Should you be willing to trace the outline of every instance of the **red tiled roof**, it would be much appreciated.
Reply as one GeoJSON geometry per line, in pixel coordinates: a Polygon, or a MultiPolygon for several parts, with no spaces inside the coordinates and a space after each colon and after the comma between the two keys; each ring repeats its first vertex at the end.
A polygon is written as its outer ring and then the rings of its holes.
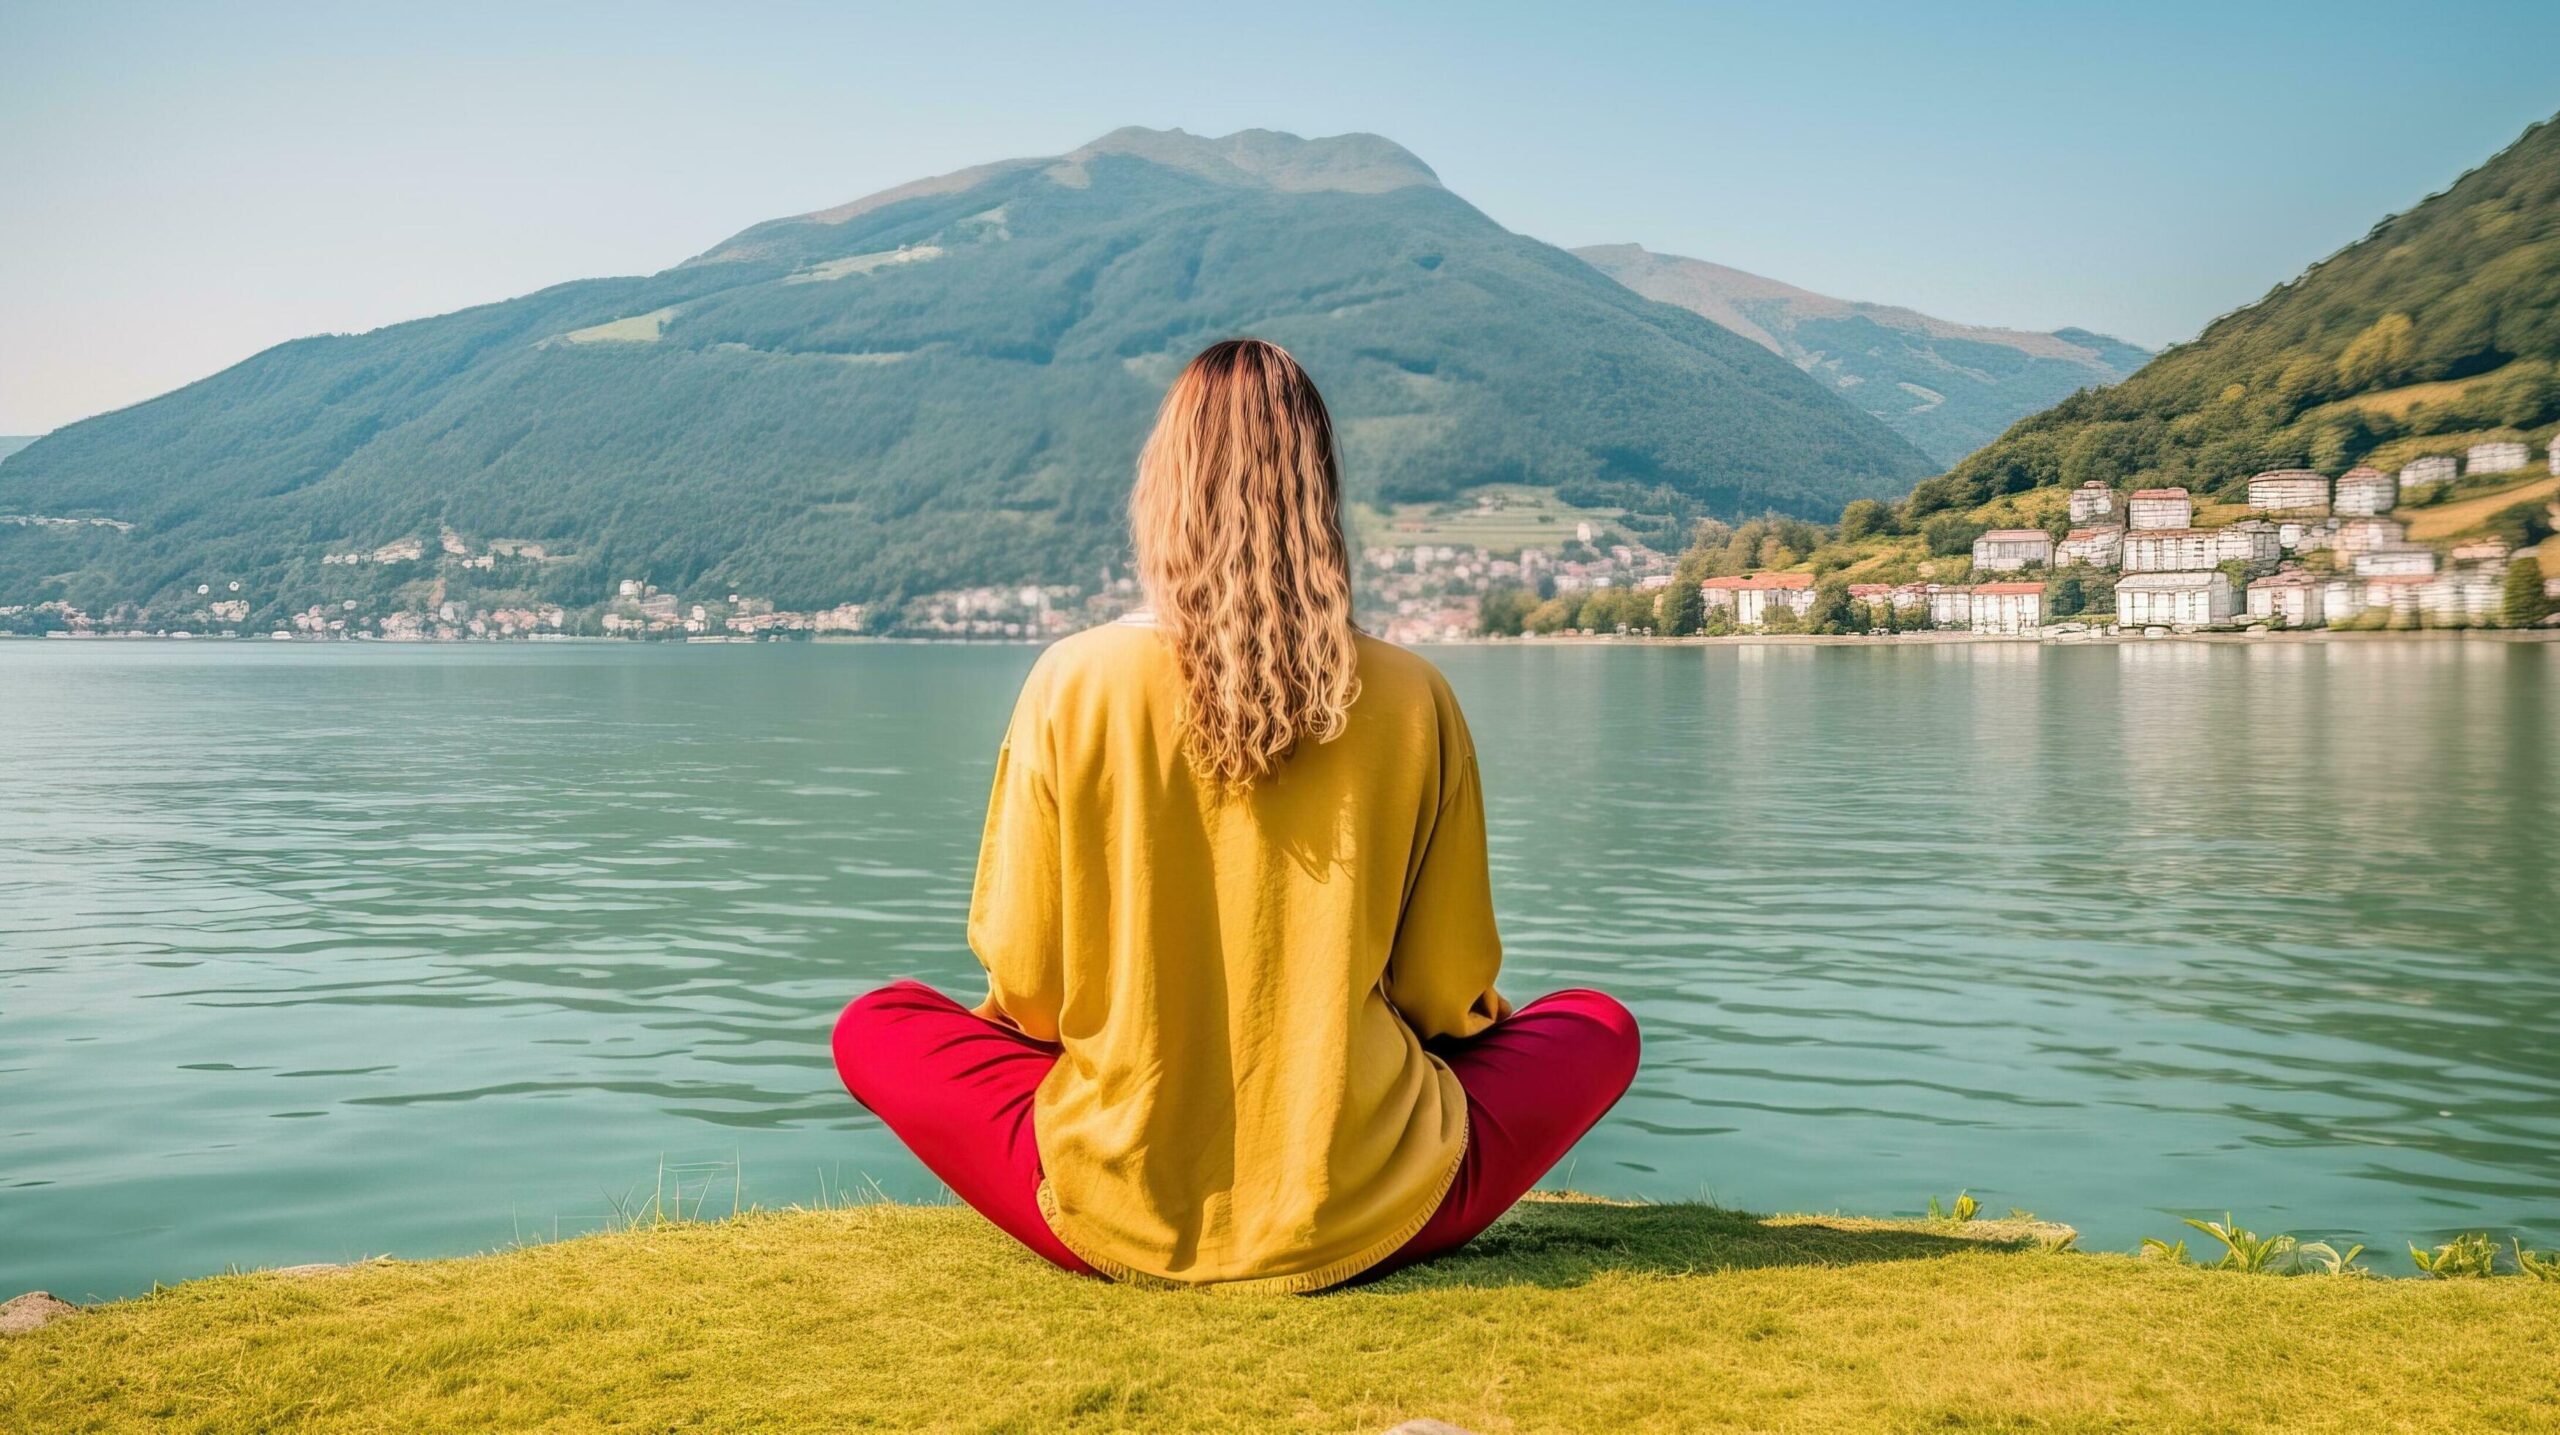
{"type": "Polygon", "coordinates": [[[1734,586],[1741,589],[1758,591],[1807,589],[1813,586],[1813,575],[1805,573],[1783,572],[1750,575],[1735,581],[1734,586]]]}
{"type": "Polygon", "coordinates": [[[1972,591],[1977,595],[2006,595],[2041,594],[2044,590],[2044,584],[2037,582],[2010,581],[1976,585],[1972,591]]]}
{"type": "Polygon", "coordinates": [[[2341,476],[2342,482],[2348,479],[2388,479],[2392,476],[2377,468],[2367,465],[2358,465],[2341,476]]]}
{"type": "MultiPolygon", "coordinates": [[[[2092,540],[2105,533],[2120,533],[2124,530],[2113,528],[2083,528],[2070,530],[2065,541],[2074,542],[2084,542],[2092,540]]],[[[2160,530],[2146,530],[2155,532],[2160,530]]]]}
{"type": "Polygon", "coordinates": [[[2181,488],[2159,488],[2136,490],[2131,497],[2138,499],[2147,498],[2174,498],[2183,499],[2189,497],[2188,490],[2181,488]]]}
{"type": "Polygon", "coordinates": [[[1981,536],[1984,541],[2028,541],[2048,538],[2047,532],[2040,529],[2013,528],[1988,530],[1981,536]]]}
{"type": "Polygon", "coordinates": [[[1865,598],[1892,592],[1891,585],[1875,583],[1848,584],[1847,591],[1851,596],[1865,598]]]}

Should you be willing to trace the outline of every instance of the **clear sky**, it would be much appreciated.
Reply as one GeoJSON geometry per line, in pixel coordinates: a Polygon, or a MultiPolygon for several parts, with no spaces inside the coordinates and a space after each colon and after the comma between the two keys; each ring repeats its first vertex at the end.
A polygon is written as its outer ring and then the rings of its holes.
{"type": "Polygon", "coordinates": [[[659,270],[752,223],[992,158],[1060,152],[1120,125],[1386,134],[1421,155],[1457,191],[1509,227],[1562,245],[1629,241],[1727,263],[1842,297],[1894,302],[1965,322],[2094,328],[2154,346],[2184,337],[2437,189],[2560,107],[2560,2],[2364,4],[1829,4],[1709,5],[945,4],[142,4],[0,0],[0,434],[38,432],[182,385],[287,337],[369,328],[578,278],[659,270]]]}

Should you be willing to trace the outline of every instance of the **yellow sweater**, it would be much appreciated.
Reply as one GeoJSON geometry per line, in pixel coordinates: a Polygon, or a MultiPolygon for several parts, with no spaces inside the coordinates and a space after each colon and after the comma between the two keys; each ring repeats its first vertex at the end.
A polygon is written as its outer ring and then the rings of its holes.
{"type": "Polygon", "coordinates": [[[1027,680],[998,763],[976,880],[968,937],[991,982],[981,1013],[1065,1048],[1035,1099],[1035,1133],[1045,1172],[1040,1206],[1063,1243],[1116,1279],[1304,1291],[1342,1282],[1394,1252],[1425,1223],[1450,1185],[1467,1140],[1464,1091],[1422,1040],[1475,1034],[1508,1012],[1493,986],[1499,963],[1474,748],[1445,680],[1419,656],[1363,636],[1357,644],[1361,691],[1338,738],[1302,745],[1273,776],[1243,795],[1221,798],[1193,778],[1173,721],[1181,685],[1171,656],[1152,626],[1124,622],[1069,638],[1047,651],[1027,680]]]}

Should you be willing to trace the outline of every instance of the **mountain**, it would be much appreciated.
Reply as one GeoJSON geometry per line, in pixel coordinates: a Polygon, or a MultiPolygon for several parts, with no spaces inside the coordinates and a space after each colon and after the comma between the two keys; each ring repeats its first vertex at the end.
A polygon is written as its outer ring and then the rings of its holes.
{"type": "Polygon", "coordinates": [[[2075,396],[2031,418],[1913,495],[1914,512],[1974,505],[2001,494],[2087,481],[2171,485],[2230,496],[2261,470],[2308,467],[2333,475],[2363,461],[2390,468],[2427,453],[2461,454],[2473,442],[2504,437],[2549,442],[2548,425],[2560,415],[2560,125],[2546,120],[2444,191],[2376,225],[2369,234],[2151,362],[2120,385],[2075,396]]]}
{"type": "Polygon", "coordinates": [[[36,441],[36,436],[10,436],[0,435],[0,460],[4,460],[10,455],[22,450],[36,441]]]}
{"type": "Polygon", "coordinates": [[[1899,307],[1836,299],[1725,266],[1624,244],[1581,248],[1572,252],[1641,295],[1691,310],[1789,360],[1907,438],[1942,467],[1951,466],[2021,419],[2085,387],[2116,383],[2150,360],[2148,350],[2077,328],[2041,333],[1960,324],[1899,307]]]}
{"type": "Polygon", "coordinates": [[[323,564],[322,557],[453,533],[463,547],[534,541],[549,555],[535,566],[437,576],[560,601],[594,601],[625,575],[685,594],[742,592],[796,606],[883,600],[974,583],[1091,580],[1123,554],[1121,510],[1134,458],[1162,389],[1189,354],[1218,337],[1253,332],[1295,349],[1337,407],[1355,497],[1410,501],[1503,481],[1561,488],[1596,504],[1829,514],[1851,497],[1898,493],[1933,467],[1918,450],[1763,349],[1685,311],[1644,300],[1562,251],[1509,232],[1444,188],[1423,161],[1376,135],[1311,140],[1256,130],[1215,139],[1131,128],[1059,157],[1000,161],[752,228],[658,275],[571,282],[520,298],[355,335],[292,341],[163,398],[57,430],[0,469],[0,510],[123,523],[0,528],[0,603],[65,594],[88,605],[192,603],[196,584],[238,580],[263,611],[415,592],[420,564],[323,564]]]}

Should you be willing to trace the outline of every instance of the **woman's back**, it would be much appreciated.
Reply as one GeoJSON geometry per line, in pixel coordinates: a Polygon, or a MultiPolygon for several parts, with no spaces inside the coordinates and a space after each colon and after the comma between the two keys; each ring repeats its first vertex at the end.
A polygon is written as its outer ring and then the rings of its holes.
{"type": "Polygon", "coordinates": [[[1454,697],[1427,662],[1356,632],[1333,425],[1313,382],[1287,353],[1261,340],[1227,340],[1201,351],[1169,388],[1131,490],[1131,540],[1154,621],[1126,622],[1061,641],[1033,668],[1010,724],[990,802],[968,934],[991,990],[974,1014],[918,982],[897,982],[848,1006],[833,1039],[845,1084],[965,1200],[1044,1259],[1072,1271],[1185,1283],[1309,1290],[1458,1248],[1501,1214],[1628,1088],[1639,1053],[1632,1018],[1602,993],[1565,991],[1512,1014],[1492,986],[1499,966],[1476,757],[1454,697]]]}
{"type": "Polygon", "coordinates": [[[1062,1241],[1106,1273],[1306,1289],[1333,1283],[1393,1252],[1433,1213],[1466,1146],[1466,1097],[1447,1067],[1422,1052],[1423,1037],[1473,1035],[1501,1014],[1491,983],[1501,957],[1487,885],[1480,787],[1465,724],[1442,677],[1418,656],[1365,637],[1356,640],[1359,694],[1335,736],[1300,747],[1268,777],[1239,790],[1203,774],[1184,749],[1182,672],[1153,627],[1125,622],[1065,640],[1043,657],[1026,686],[999,761],[970,925],[971,944],[992,978],[984,1013],[1065,1048],[1036,1098],[1042,1210],[1062,1241]]]}

